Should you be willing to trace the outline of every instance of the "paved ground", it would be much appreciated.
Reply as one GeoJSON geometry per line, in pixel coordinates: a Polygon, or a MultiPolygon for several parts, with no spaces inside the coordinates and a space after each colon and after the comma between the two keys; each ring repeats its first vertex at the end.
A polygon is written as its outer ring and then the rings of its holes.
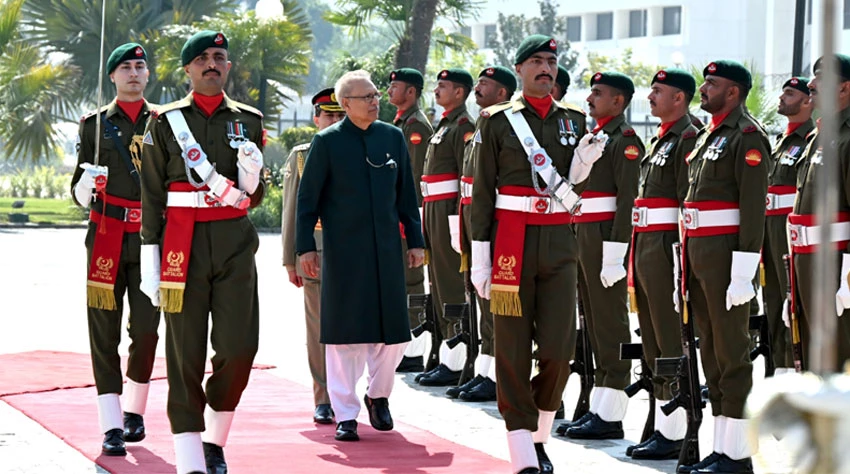
{"type": "MultiPolygon", "coordinates": [[[[3,302],[0,320],[0,354],[35,350],[88,351],[85,317],[85,269],[84,229],[20,229],[0,228],[1,259],[0,292],[3,302]]],[[[303,301],[301,292],[289,284],[281,266],[280,234],[263,234],[258,255],[261,307],[261,335],[257,362],[277,365],[275,373],[294,382],[310,385],[304,340],[303,301]]],[[[427,389],[414,385],[412,375],[399,375],[391,403],[394,418],[432,432],[437,435],[505,459],[508,455],[503,424],[494,403],[466,403],[449,400],[442,395],[443,389],[427,389]]],[[[0,473],[103,473],[75,450],[5,403],[0,402],[0,473]]],[[[639,439],[648,407],[646,397],[642,394],[631,401],[625,422],[626,440],[580,443],[553,436],[547,449],[559,472],[602,473],[625,472],[630,473],[675,472],[675,461],[637,463],[624,456],[625,447],[639,439]]],[[[789,472],[776,441],[762,438],[758,472],[789,472]]],[[[713,421],[707,411],[701,434],[703,453],[709,453],[713,421]]],[[[580,383],[574,376],[569,382],[564,400],[570,412],[575,403],[580,383]]],[[[761,380],[762,366],[757,363],[755,378],[761,380]]],[[[305,417],[311,416],[312,407],[305,407],[305,417]]],[[[128,343],[123,341],[121,351],[126,353],[128,343]]]]}

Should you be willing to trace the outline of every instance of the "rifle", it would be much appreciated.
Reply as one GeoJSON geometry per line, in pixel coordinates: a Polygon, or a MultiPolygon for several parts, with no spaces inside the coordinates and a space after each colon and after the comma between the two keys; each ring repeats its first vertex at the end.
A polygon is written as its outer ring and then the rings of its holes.
{"type": "Polygon", "coordinates": [[[469,271],[464,271],[465,302],[461,304],[444,304],[444,318],[455,321],[456,335],[446,341],[448,347],[452,349],[462,342],[466,344],[466,360],[458,384],[462,385],[474,377],[475,361],[478,355],[480,341],[477,306],[475,297],[476,291],[471,281],[471,275],[469,271]]]}
{"type": "Polygon", "coordinates": [[[791,324],[792,354],[796,372],[802,372],[805,368],[803,346],[800,333],[799,321],[796,315],[792,286],[791,257],[786,253],[783,257],[783,262],[787,278],[786,293],[786,297],[789,303],[789,308],[791,324]]]}
{"type": "Polygon", "coordinates": [[[760,355],[764,356],[765,368],[765,377],[772,377],[775,372],[775,365],[772,354],[773,351],[771,346],[768,317],[764,314],[749,315],[749,331],[759,331],[757,346],[749,353],[750,360],[753,361],[760,355]]]}
{"type": "Polygon", "coordinates": [[[594,367],[593,356],[589,336],[586,325],[583,303],[580,295],[577,291],[576,297],[577,301],[579,327],[577,331],[577,339],[574,358],[570,365],[571,372],[579,374],[581,383],[580,394],[573,415],[572,421],[576,421],[587,413],[589,409],[590,394],[594,385],[594,367]]]}
{"type": "Polygon", "coordinates": [[[430,331],[432,346],[425,367],[426,373],[435,368],[439,365],[439,350],[442,340],[437,319],[437,315],[433,303],[431,294],[408,294],[408,309],[419,309],[418,316],[420,323],[417,327],[411,329],[411,332],[414,337],[418,337],[425,331],[430,331]]]}
{"type": "MultiPolygon", "coordinates": [[[[644,442],[651,437],[655,430],[655,408],[656,400],[654,394],[654,389],[652,379],[652,373],[644,356],[642,343],[622,343],[620,346],[620,360],[631,360],[640,359],[641,367],[641,371],[638,375],[638,380],[627,386],[624,390],[627,396],[631,398],[637,394],[640,390],[644,390],[648,393],[649,399],[649,410],[640,442],[644,442]]],[[[640,331],[638,328],[635,332],[640,336],[640,331]]]]}
{"type": "Polygon", "coordinates": [[[656,358],[656,368],[655,373],[660,376],[670,377],[675,375],[677,380],[671,387],[675,393],[673,400],[661,407],[663,413],[668,416],[679,407],[684,408],[687,414],[688,425],[686,434],[683,441],[678,462],[678,466],[694,464],[700,460],[698,435],[703,416],[702,409],[706,406],[701,396],[701,389],[697,364],[697,357],[693,323],[689,316],[689,305],[686,291],[682,288],[685,262],[683,258],[681,244],[677,243],[672,245],[674,258],[679,262],[675,286],[680,298],[680,320],[681,324],[682,356],[675,358],[656,358]]]}

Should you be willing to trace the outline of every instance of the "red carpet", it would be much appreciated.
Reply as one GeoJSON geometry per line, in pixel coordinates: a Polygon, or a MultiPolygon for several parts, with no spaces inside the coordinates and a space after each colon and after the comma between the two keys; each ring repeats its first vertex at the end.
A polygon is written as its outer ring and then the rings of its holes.
{"type": "MultiPolygon", "coordinates": [[[[423,430],[397,422],[394,432],[378,432],[371,428],[364,409],[359,420],[360,442],[341,443],[334,440],[334,425],[313,425],[311,417],[312,397],[311,390],[263,371],[254,370],[238,409],[225,452],[230,472],[234,474],[251,473],[300,474],[351,473],[412,474],[436,473],[503,473],[511,471],[508,463],[483,453],[448,441],[423,430]]],[[[142,443],[128,444],[127,458],[113,458],[100,455],[101,436],[98,431],[95,401],[96,393],[93,387],[50,391],[45,393],[6,396],[2,399],[33,419],[112,473],[175,473],[173,444],[165,412],[167,382],[160,380],[152,383],[147,413],[145,417],[148,436],[142,443]]]]}
{"type": "MultiPolygon", "coordinates": [[[[21,353],[0,354],[0,396],[49,391],[61,389],[86,387],[94,385],[94,381],[90,355],[81,353],[46,351],[33,351],[21,353]]],[[[166,367],[164,358],[156,358],[151,380],[166,379],[166,367]]],[[[265,369],[273,366],[255,364],[254,368],[265,369]]],[[[122,367],[126,370],[126,357],[122,357],[122,367]]],[[[207,372],[211,372],[211,366],[207,363],[207,372]]]]}

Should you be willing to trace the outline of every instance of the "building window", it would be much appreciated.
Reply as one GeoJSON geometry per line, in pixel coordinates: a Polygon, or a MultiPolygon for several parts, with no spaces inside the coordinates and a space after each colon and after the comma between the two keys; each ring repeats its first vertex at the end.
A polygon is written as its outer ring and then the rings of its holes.
{"type": "Polygon", "coordinates": [[[581,42],[581,16],[571,16],[566,18],[566,30],[567,40],[571,42],[581,42]]]}
{"type": "Polygon", "coordinates": [[[843,29],[850,29],[850,0],[844,0],[843,5],[843,29]]]}
{"type": "Polygon", "coordinates": [[[675,7],[663,7],[663,20],[662,35],[670,35],[681,34],[681,6],[675,7]]]}
{"type": "Polygon", "coordinates": [[[484,48],[493,48],[497,39],[497,26],[494,24],[486,24],[484,32],[484,48]]]}
{"type": "MultiPolygon", "coordinates": [[[[812,22],[812,15],[813,7],[812,0],[808,0],[806,6],[806,24],[811,26],[812,22]]],[[[846,12],[846,7],[845,10],[846,12]]]]}
{"type": "Polygon", "coordinates": [[[642,37],[647,36],[647,10],[633,10],[629,12],[629,38],[642,37]]]}
{"type": "Polygon", "coordinates": [[[613,12],[603,13],[597,14],[597,31],[596,40],[607,40],[613,38],[613,12]]]}

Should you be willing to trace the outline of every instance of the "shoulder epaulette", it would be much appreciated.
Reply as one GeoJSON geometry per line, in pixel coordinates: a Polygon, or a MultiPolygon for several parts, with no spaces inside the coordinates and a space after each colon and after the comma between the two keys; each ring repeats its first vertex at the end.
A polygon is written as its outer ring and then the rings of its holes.
{"type": "Polygon", "coordinates": [[[586,112],[582,109],[579,107],[572,104],[560,102],[559,105],[568,110],[570,110],[579,113],[584,116],[586,116],[586,112]]]}
{"type": "Polygon", "coordinates": [[[480,111],[480,116],[486,118],[509,108],[513,105],[509,100],[505,102],[499,103],[491,106],[484,109],[480,111]]]}
{"type": "Polygon", "coordinates": [[[695,130],[688,130],[683,133],[681,138],[685,140],[690,139],[696,137],[696,133],[697,134],[695,130]]]}
{"type": "Polygon", "coordinates": [[[754,125],[751,125],[744,127],[742,130],[743,133],[752,133],[758,131],[758,127],[754,125]]]}
{"type": "Polygon", "coordinates": [[[257,116],[262,119],[264,116],[262,112],[255,108],[237,101],[236,103],[239,109],[244,111],[249,112],[257,116]]]}
{"type": "Polygon", "coordinates": [[[87,113],[82,116],[81,117],[80,121],[83,122],[91,118],[96,116],[98,112],[104,112],[108,109],[109,105],[105,105],[100,108],[101,109],[91,111],[87,113]]]}
{"type": "Polygon", "coordinates": [[[469,118],[466,116],[462,116],[458,119],[457,124],[457,125],[461,125],[465,124],[469,122],[469,118]]]}
{"type": "Polygon", "coordinates": [[[622,132],[623,136],[627,137],[634,136],[637,134],[633,128],[628,128],[622,132]]]}
{"type": "Polygon", "coordinates": [[[177,101],[162,105],[157,108],[157,116],[163,115],[172,110],[177,110],[183,108],[188,107],[192,104],[188,100],[182,99],[177,101]]]}
{"type": "Polygon", "coordinates": [[[310,143],[304,143],[298,145],[293,148],[293,151],[304,151],[310,148],[310,143]]]}
{"type": "Polygon", "coordinates": [[[412,115],[406,120],[405,124],[411,124],[417,122],[417,118],[415,114],[413,115],[412,115]]]}

